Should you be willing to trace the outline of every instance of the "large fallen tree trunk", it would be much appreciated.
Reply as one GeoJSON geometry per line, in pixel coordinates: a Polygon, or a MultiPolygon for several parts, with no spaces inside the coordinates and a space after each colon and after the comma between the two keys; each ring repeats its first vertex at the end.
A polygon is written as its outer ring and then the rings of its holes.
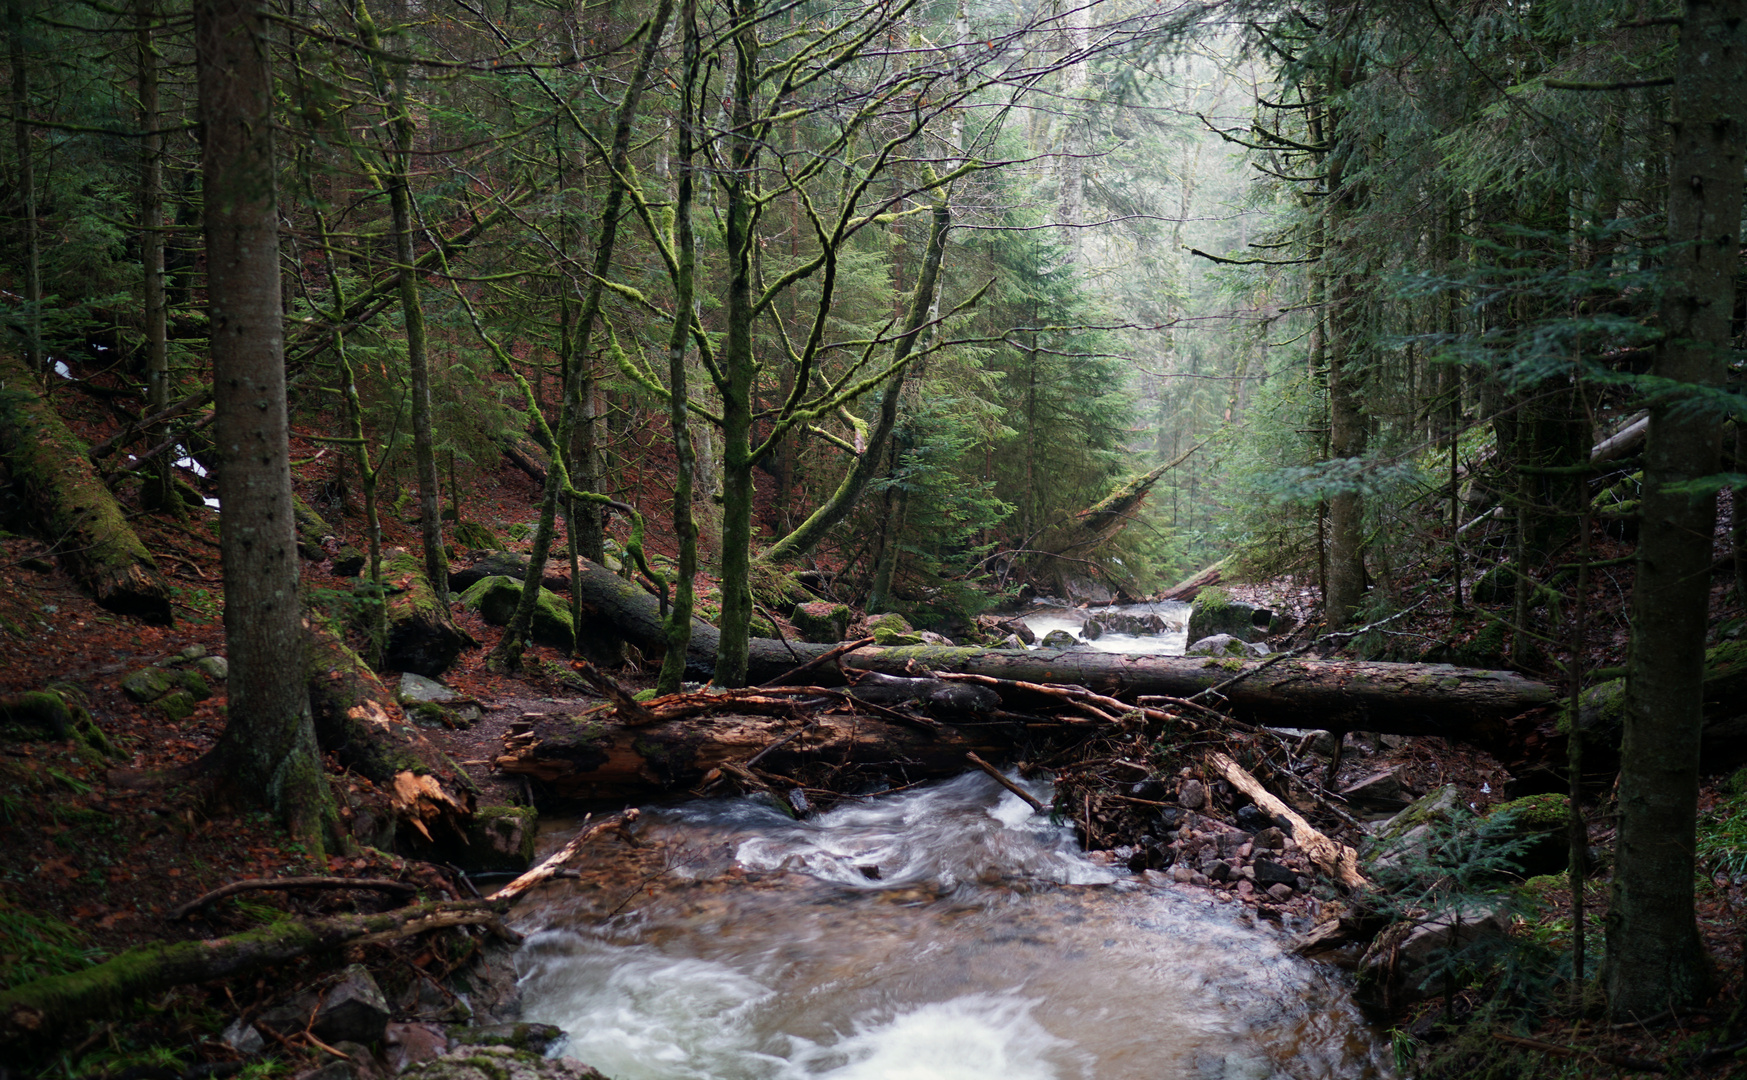
{"type": "Polygon", "coordinates": [[[564,800],[611,801],[646,798],[658,792],[689,790],[709,782],[723,769],[738,775],[753,764],[793,786],[797,782],[851,791],[865,784],[902,784],[963,773],[969,752],[1005,759],[1027,740],[1057,735],[1085,735],[1097,722],[1072,719],[1002,717],[943,725],[919,718],[901,720],[888,711],[876,716],[828,710],[831,702],[790,698],[745,699],[734,712],[700,721],[685,715],[647,726],[604,715],[528,714],[506,740],[508,751],[493,762],[499,771],[540,781],[546,794],[564,800]],[[778,715],[753,715],[754,708],[778,715]]]}
{"type": "Polygon", "coordinates": [[[471,634],[457,626],[447,608],[441,604],[425,573],[423,561],[402,548],[384,552],[383,577],[388,593],[384,598],[388,631],[383,660],[386,667],[434,678],[452,666],[462,650],[478,644],[471,634]]]}
{"type": "MultiPolygon", "coordinates": [[[[1510,673],[1431,664],[1370,663],[1332,660],[1289,660],[1272,664],[1222,693],[1228,712],[1242,721],[1277,726],[1438,736],[1492,747],[1509,742],[1505,721],[1526,711],[1556,703],[1556,692],[1547,685],[1510,673]]],[[[1187,698],[1263,666],[1261,661],[1133,655],[1075,650],[1022,651],[936,646],[858,649],[843,661],[849,667],[910,676],[922,670],[976,674],[1037,683],[1073,683],[1125,698],[1140,695],[1187,698]]],[[[637,586],[584,560],[574,589],[595,619],[612,625],[649,657],[661,655],[663,640],[657,601],[637,586]]],[[[835,646],[754,638],[750,647],[749,680],[764,683],[822,655],[835,646]]],[[[696,621],[687,666],[698,673],[713,670],[715,628],[696,621]]]]}
{"type": "Polygon", "coordinates": [[[167,626],[172,620],[168,584],[111,493],[97,477],[87,457],[87,449],[36,390],[34,377],[13,354],[0,352],[0,447],[10,464],[13,482],[31,504],[44,539],[54,545],[64,564],[81,587],[106,609],[167,626]]]}

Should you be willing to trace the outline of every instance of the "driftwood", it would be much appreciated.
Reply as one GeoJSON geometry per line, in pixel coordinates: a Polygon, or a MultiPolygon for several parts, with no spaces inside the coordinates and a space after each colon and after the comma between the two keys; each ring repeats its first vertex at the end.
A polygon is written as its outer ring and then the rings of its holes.
{"type": "Polygon", "coordinates": [[[0,351],[0,446],[10,466],[13,483],[30,505],[42,537],[51,544],[80,587],[108,610],[167,626],[172,620],[169,585],[108,488],[99,480],[87,456],[87,449],[35,388],[36,379],[15,355],[0,351]]]}
{"type": "Polygon", "coordinates": [[[641,811],[632,808],[593,824],[586,823],[576,836],[562,848],[497,891],[490,899],[494,902],[512,901],[528,890],[561,874],[563,866],[593,839],[608,832],[613,832],[636,847],[637,843],[628,830],[638,819],[641,811]]]}
{"type": "Polygon", "coordinates": [[[1226,781],[1252,799],[1259,808],[1277,818],[1283,818],[1290,823],[1294,839],[1319,869],[1334,882],[1349,890],[1365,887],[1368,883],[1357,869],[1357,854],[1352,848],[1330,838],[1317,830],[1287,804],[1272,794],[1252,775],[1223,753],[1214,751],[1206,758],[1226,781]]]}
{"type": "Polygon", "coordinates": [[[171,987],[254,973],[309,954],[330,953],[345,946],[387,942],[437,929],[462,925],[496,925],[509,905],[492,900],[427,904],[376,915],[351,915],[301,921],[282,921],[221,939],[152,944],[133,948],[104,963],[71,974],[53,976],[0,992],[0,1046],[25,1040],[52,1041],[69,1026],[80,1021],[115,1014],[139,998],[171,987]]]}
{"type": "Polygon", "coordinates": [[[1045,813],[1047,808],[1041,801],[1010,780],[998,769],[973,752],[968,752],[966,756],[967,760],[992,778],[1002,786],[1028,804],[1038,813],[1045,813]]]}
{"type": "Polygon", "coordinates": [[[348,878],[340,877],[290,877],[240,880],[210,891],[178,907],[169,913],[168,920],[174,922],[230,896],[251,891],[284,891],[309,888],[334,890],[359,889],[399,893],[405,895],[415,894],[420,887],[414,883],[384,879],[348,878]]]}

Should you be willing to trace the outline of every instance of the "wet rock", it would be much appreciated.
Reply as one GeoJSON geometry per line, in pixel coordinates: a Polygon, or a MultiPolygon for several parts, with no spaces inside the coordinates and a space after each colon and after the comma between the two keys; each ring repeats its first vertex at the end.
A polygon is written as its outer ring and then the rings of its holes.
{"type": "Polygon", "coordinates": [[[545,1053],[564,1036],[562,1029],[550,1024],[518,1022],[453,1029],[449,1032],[451,1050],[463,1047],[502,1047],[539,1054],[545,1053]]]}
{"type": "Polygon", "coordinates": [[[457,853],[457,862],[465,871],[485,873],[503,871],[521,872],[532,864],[539,814],[534,808],[504,805],[490,805],[479,808],[467,824],[467,846],[457,853]]]}
{"type": "Polygon", "coordinates": [[[1097,619],[1087,619],[1081,626],[1080,634],[1083,639],[1089,641],[1096,640],[1103,636],[1105,629],[1104,625],[1097,619]]]}
{"type": "Polygon", "coordinates": [[[1171,880],[1178,883],[1189,884],[1195,875],[1195,872],[1188,866],[1179,864],[1173,867],[1170,873],[1171,880]]]}
{"type": "Polygon", "coordinates": [[[1130,797],[1153,801],[1164,801],[1170,793],[1169,785],[1155,777],[1132,784],[1129,790],[1130,797]]]}
{"type": "Polygon", "coordinates": [[[347,1040],[363,1043],[374,1043],[382,1038],[391,1013],[377,983],[360,963],[346,967],[339,984],[326,994],[311,1026],[311,1031],[319,1038],[330,1043],[347,1040]]]}
{"type": "Polygon", "coordinates": [[[1039,644],[1043,648],[1070,648],[1078,644],[1078,640],[1066,630],[1059,629],[1051,631],[1043,637],[1039,644]]]}
{"type": "Polygon", "coordinates": [[[186,661],[193,661],[201,659],[207,655],[207,650],[204,645],[196,643],[184,647],[179,654],[180,658],[186,661]]]}
{"type": "Polygon", "coordinates": [[[249,1056],[261,1053],[265,1046],[265,1039],[255,1027],[238,1018],[223,1030],[220,1037],[223,1042],[239,1053],[249,1056]]]}
{"type": "Polygon", "coordinates": [[[354,546],[346,545],[341,547],[332,560],[332,572],[336,577],[356,577],[365,570],[367,563],[367,556],[354,546]]]}
{"type": "Polygon", "coordinates": [[[415,1064],[402,1075],[413,1080],[607,1080],[596,1070],[571,1058],[548,1059],[534,1053],[505,1046],[471,1046],[440,1058],[415,1064]]]}
{"type": "Polygon", "coordinates": [[[1191,778],[1183,781],[1178,790],[1178,801],[1180,805],[1189,810],[1199,810],[1207,804],[1207,793],[1205,785],[1201,781],[1191,778]]]}
{"type": "Polygon", "coordinates": [[[1392,924],[1373,940],[1358,966],[1361,987],[1393,1004],[1406,1004],[1432,996],[1441,991],[1441,980],[1431,978],[1427,968],[1442,967],[1440,961],[1452,951],[1470,948],[1485,940],[1504,937],[1508,932],[1508,920],[1499,908],[1473,902],[1418,923],[1406,922],[1392,924]]]}

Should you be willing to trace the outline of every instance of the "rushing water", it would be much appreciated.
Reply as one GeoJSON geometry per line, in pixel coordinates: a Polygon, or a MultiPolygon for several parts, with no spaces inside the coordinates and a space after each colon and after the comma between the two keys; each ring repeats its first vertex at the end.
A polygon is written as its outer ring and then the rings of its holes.
{"type": "Polygon", "coordinates": [[[1094,651],[1154,655],[1182,655],[1187,647],[1187,626],[1190,604],[1176,601],[1155,602],[1094,608],[1078,608],[1039,606],[1025,612],[1020,617],[1040,640],[1052,630],[1066,630],[1080,640],[1077,647],[1094,651]],[[1154,635],[1133,635],[1107,632],[1093,641],[1082,638],[1083,625],[1088,619],[1108,617],[1111,613],[1144,617],[1153,614],[1159,615],[1167,625],[1165,632],[1154,635]]]}
{"type": "Polygon", "coordinates": [[[569,1036],[560,1053],[585,1060],[616,1080],[1092,1080],[1382,1077],[1388,1075],[1378,1043],[1348,998],[1339,977],[1286,953],[1279,930],[1249,923],[1235,903],[1217,903],[1095,863],[1078,853],[1071,835],[980,774],[847,807],[799,823],[753,800],[712,800],[649,813],[641,834],[659,845],[661,864],[633,880],[593,884],[592,900],[561,883],[523,914],[534,933],[520,954],[527,1019],[558,1024],[569,1036]]]}

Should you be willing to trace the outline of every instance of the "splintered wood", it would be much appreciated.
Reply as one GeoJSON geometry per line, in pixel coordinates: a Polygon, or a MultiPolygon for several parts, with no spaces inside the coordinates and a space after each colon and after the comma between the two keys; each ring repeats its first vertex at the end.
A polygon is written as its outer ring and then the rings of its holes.
{"type": "Polygon", "coordinates": [[[1273,816],[1286,819],[1291,825],[1295,841],[1324,874],[1349,890],[1366,887],[1369,882],[1358,872],[1356,851],[1318,831],[1291,807],[1267,790],[1257,779],[1222,752],[1214,751],[1207,754],[1207,761],[1234,787],[1250,797],[1258,807],[1273,816]]]}

